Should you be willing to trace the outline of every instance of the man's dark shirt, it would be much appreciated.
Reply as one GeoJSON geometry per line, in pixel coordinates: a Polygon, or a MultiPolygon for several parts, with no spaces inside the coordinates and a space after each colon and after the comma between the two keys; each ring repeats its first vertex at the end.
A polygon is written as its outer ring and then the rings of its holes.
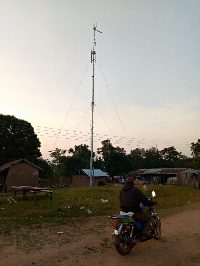
{"type": "Polygon", "coordinates": [[[148,199],[139,189],[132,185],[130,185],[128,184],[123,187],[120,192],[120,207],[123,212],[135,212],[133,213],[141,212],[140,203],[142,203],[147,206],[153,206],[155,203],[151,200],[148,199]]]}

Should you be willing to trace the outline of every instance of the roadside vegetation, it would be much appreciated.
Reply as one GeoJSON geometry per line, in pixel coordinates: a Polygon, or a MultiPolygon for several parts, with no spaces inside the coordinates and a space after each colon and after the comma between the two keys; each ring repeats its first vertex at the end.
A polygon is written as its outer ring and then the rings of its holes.
{"type": "MultiPolygon", "coordinates": [[[[13,229],[17,229],[24,226],[37,227],[42,227],[47,224],[52,226],[57,225],[69,225],[73,222],[79,222],[87,219],[90,217],[95,217],[112,214],[118,214],[120,210],[119,207],[119,192],[123,185],[117,185],[115,186],[111,186],[75,189],[64,189],[54,190],[53,197],[52,201],[47,194],[38,194],[35,203],[33,195],[28,194],[26,200],[23,200],[22,195],[17,195],[16,202],[11,204],[8,202],[9,197],[0,197],[0,234],[4,234],[9,232],[13,229]]],[[[159,204],[156,209],[161,217],[169,216],[190,208],[200,208],[200,194],[198,189],[191,188],[187,187],[154,185],[149,185],[147,191],[145,192],[146,196],[150,196],[153,189],[156,193],[156,197],[154,198],[159,204]]],[[[143,192],[143,186],[138,186],[143,192]]]]}
{"type": "MultiPolygon", "coordinates": [[[[9,162],[20,159],[25,159],[43,169],[40,173],[40,181],[42,185],[45,181],[50,185],[61,184],[61,179],[61,177],[66,177],[66,182],[62,184],[66,184],[70,185],[72,180],[73,175],[81,169],[86,169],[90,168],[90,162],[91,152],[88,145],[83,143],[67,150],[59,148],[49,151],[50,160],[42,158],[40,150],[41,143],[34,129],[30,123],[24,120],[19,119],[13,116],[0,114],[0,166],[9,162]]],[[[93,167],[96,169],[100,169],[109,174],[110,177],[117,176],[127,176],[129,172],[137,169],[164,168],[185,168],[200,169],[200,139],[198,139],[196,143],[192,141],[190,148],[192,157],[189,157],[176,150],[174,146],[164,148],[158,151],[157,147],[151,147],[147,149],[143,148],[136,148],[127,153],[123,147],[113,145],[109,139],[102,139],[101,144],[93,155],[93,167]]]]}

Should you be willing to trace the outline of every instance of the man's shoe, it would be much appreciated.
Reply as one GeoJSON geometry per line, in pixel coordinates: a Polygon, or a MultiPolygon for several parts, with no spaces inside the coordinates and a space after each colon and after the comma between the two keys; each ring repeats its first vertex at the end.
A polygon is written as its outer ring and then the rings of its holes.
{"type": "Polygon", "coordinates": [[[142,232],[141,241],[145,241],[149,239],[147,234],[143,234],[142,232]]]}

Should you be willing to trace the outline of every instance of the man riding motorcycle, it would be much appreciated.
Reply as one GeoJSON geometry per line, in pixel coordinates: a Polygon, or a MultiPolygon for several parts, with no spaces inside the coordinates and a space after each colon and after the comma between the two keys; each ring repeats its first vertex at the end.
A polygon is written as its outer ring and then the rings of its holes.
{"type": "Polygon", "coordinates": [[[150,228],[152,220],[152,216],[146,212],[142,212],[142,211],[140,207],[140,203],[150,207],[158,203],[156,202],[151,200],[146,197],[139,189],[134,186],[133,178],[129,177],[128,177],[125,182],[125,186],[121,189],[120,194],[120,207],[122,212],[126,212],[126,213],[130,212],[134,213],[132,217],[136,220],[140,221],[144,223],[141,240],[144,241],[150,238],[149,234],[150,232],[150,228]]]}

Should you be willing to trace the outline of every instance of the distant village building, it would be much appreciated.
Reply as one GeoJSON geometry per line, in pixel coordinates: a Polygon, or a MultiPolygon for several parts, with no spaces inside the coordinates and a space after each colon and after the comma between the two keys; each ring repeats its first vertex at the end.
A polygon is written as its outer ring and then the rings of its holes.
{"type": "Polygon", "coordinates": [[[145,180],[148,184],[148,182],[154,184],[164,184],[162,185],[169,184],[184,186],[187,186],[200,188],[200,170],[189,169],[185,168],[156,168],[154,169],[141,169],[129,172],[129,175],[133,177],[134,179],[145,180]]]}
{"type": "Polygon", "coordinates": [[[185,170],[179,173],[177,180],[177,185],[183,186],[187,186],[200,188],[200,170],[188,169],[185,170]]]}
{"type": "Polygon", "coordinates": [[[36,186],[38,185],[39,177],[39,170],[43,170],[42,169],[28,161],[23,159],[13,161],[3,165],[0,168],[0,192],[6,192],[11,189],[11,186],[36,186]]]}
{"type": "MultiPolygon", "coordinates": [[[[72,187],[76,188],[81,187],[89,187],[90,183],[90,169],[81,169],[77,174],[73,176],[72,181],[72,187]]],[[[99,169],[94,169],[93,172],[93,182],[92,186],[98,186],[99,184],[99,182],[107,182],[107,177],[108,177],[107,173],[104,172],[99,169]]]]}

